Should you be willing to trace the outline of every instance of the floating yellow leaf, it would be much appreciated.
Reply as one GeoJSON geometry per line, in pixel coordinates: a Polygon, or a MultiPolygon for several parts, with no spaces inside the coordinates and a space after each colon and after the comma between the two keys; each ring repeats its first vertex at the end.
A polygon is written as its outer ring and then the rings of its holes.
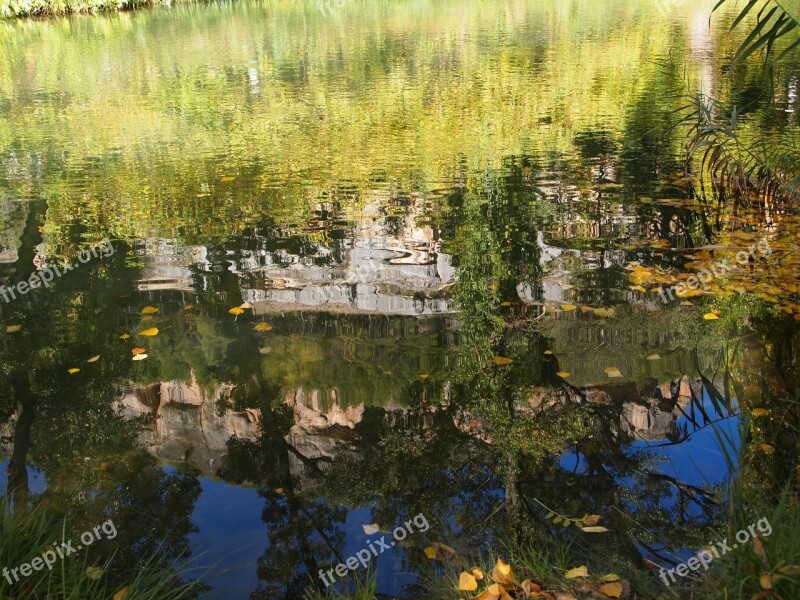
{"type": "Polygon", "coordinates": [[[241,304],[239,308],[246,309],[252,309],[253,307],[249,302],[245,302],[241,304]]]}
{"type": "Polygon", "coordinates": [[[429,378],[429,374],[425,373],[423,373],[418,376],[422,379],[425,380],[429,378]]]}
{"type": "Polygon", "coordinates": [[[142,309],[141,314],[146,315],[150,315],[155,314],[159,312],[159,309],[151,306],[147,306],[142,309]]]}
{"type": "Polygon", "coordinates": [[[154,327],[141,331],[140,331],[138,335],[142,336],[151,337],[158,335],[159,331],[159,329],[155,327],[154,327]]]}
{"type": "Polygon", "coordinates": [[[127,588],[123,588],[115,593],[112,599],[113,600],[123,600],[127,596],[128,588],[126,587],[127,588]]]}
{"type": "Polygon", "coordinates": [[[425,555],[430,559],[442,560],[448,558],[455,556],[456,552],[453,548],[444,544],[437,543],[425,548],[424,551],[425,555]]]}
{"type": "Polygon", "coordinates": [[[95,580],[99,579],[102,574],[102,568],[95,566],[90,566],[85,569],[85,574],[88,579],[95,580]]]}
{"type": "Polygon", "coordinates": [[[513,304],[509,301],[505,301],[500,303],[500,306],[505,307],[509,307],[513,304]]]}
{"type": "Polygon", "coordinates": [[[495,356],[494,359],[495,364],[499,366],[509,365],[513,363],[513,360],[505,357],[499,356],[495,356]]]}
{"type": "Polygon", "coordinates": [[[573,311],[577,309],[577,306],[572,304],[563,304],[565,305],[561,305],[561,309],[568,312],[573,311]]]}
{"type": "Polygon", "coordinates": [[[720,318],[715,314],[712,312],[710,312],[705,314],[704,313],[703,318],[706,320],[716,320],[720,318]]]}
{"type": "Polygon", "coordinates": [[[229,313],[233,315],[238,316],[244,313],[244,309],[240,307],[236,307],[229,309],[229,313]]]}
{"type": "Polygon", "coordinates": [[[608,377],[613,378],[618,378],[623,377],[623,376],[619,369],[615,367],[607,367],[609,368],[605,368],[605,372],[608,377]]]}
{"type": "Polygon", "coordinates": [[[661,356],[658,354],[652,354],[648,356],[647,355],[647,360],[653,360],[651,361],[657,360],[661,360],[661,356]]]}
{"type": "Polygon", "coordinates": [[[274,491],[279,494],[283,494],[284,492],[284,488],[280,487],[277,488],[276,487],[274,491]]]}
{"type": "Polygon", "coordinates": [[[373,535],[379,532],[380,528],[378,524],[364,524],[362,526],[363,530],[366,535],[373,535]]]}
{"type": "Polygon", "coordinates": [[[755,417],[762,417],[767,416],[771,413],[768,409],[762,408],[757,408],[752,410],[751,414],[755,417]]]}
{"type": "Polygon", "coordinates": [[[66,371],[70,374],[74,374],[79,372],[81,370],[78,368],[71,368],[66,371]]]}
{"type": "Polygon", "coordinates": [[[593,312],[594,310],[592,307],[588,306],[581,306],[580,309],[582,313],[586,313],[593,312]]]}
{"type": "Polygon", "coordinates": [[[622,594],[623,588],[622,584],[617,581],[600,585],[599,591],[606,596],[612,598],[620,598],[622,594]]]}
{"type": "Polygon", "coordinates": [[[762,589],[767,590],[771,590],[773,587],[772,581],[772,577],[768,574],[764,573],[759,577],[759,583],[762,589]]]}
{"type": "Polygon", "coordinates": [[[22,325],[20,324],[16,324],[18,325],[9,325],[5,328],[7,333],[12,333],[20,331],[22,329],[22,325]]]}
{"type": "Polygon", "coordinates": [[[273,328],[272,326],[266,323],[259,323],[254,326],[254,330],[258,332],[266,332],[272,330],[273,328]]]}
{"type": "Polygon", "coordinates": [[[498,559],[494,568],[490,575],[495,582],[506,585],[513,585],[518,586],[519,584],[509,564],[500,559],[498,559]]]}
{"type": "Polygon", "coordinates": [[[553,351],[549,350],[547,350],[542,354],[547,355],[553,355],[553,351]]]}
{"type": "Polygon", "coordinates": [[[87,363],[93,363],[98,361],[101,357],[101,355],[96,355],[86,360],[87,363]]]}
{"type": "Polygon", "coordinates": [[[462,572],[459,577],[459,583],[457,589],[461,591],[473,591],[477,589],[478,585],[476,578],[470,573],[462,572]]]}
{"type": "Polygon", "coordinates": [[[234,180],[238,177],[236,176],[222,176],[221,179],[221,181],[225,182],[229,182],[234,180]]]}
{"type": "Polygon", "coordinates": [[[603,318],[609,318],[615,314],[614,308],[596,308],[592,310],[596,316],[603,318]]]}
{"type": "Polygon", "coordinates": [[[570,376],[570,374],[569,372],[561,371],[556,373],[557,376],[562,378],[566,378],[570,376]]]}
{"type": "Polygon", "coordinates": [[[581,566],[568,570],[565,574],[565,579],[574,579],[584,577],[588,577],[589,574],[587,566],[581,566]]]}
{"type": "Polygon", "coordinates": [[[126,333],[125,333],[120,336],[119,335],[119,339],[124,340],[126,340],[130,338],[130,335],[126,333]]]}
{"type": "Polygon", "coordinates": [[[135,356],[143,353],[147,351],[144,348],[136,347],[131,350],[133,356],[134,355],[135,356]]]}
{"type": "Polygon", "coordinates": [[[136,361],[140,361],[145,359],[149,356],[145,353],[139,353],[141,354],[137,354],[132,357],[132,360],[136,361]]]}
{"type": "Polygon", "coordinates": [[[581,528],[584,532],[591,533],[604,533],[610,531],[606,528],[601,526],[584,526],[586,527],[581,527],[581,528]]]}
{"type": "Polygon", "coordinates": [[[600,515],[590,515],[586,514],[581,519],[582,523],[586,526],[595,526],[600,521],[601,517],[600,515]]]}
{"type": "MultiPolygon", "coordinates": [[[[525,594],[525,598],[537,597],[539,592],[541,592],[541,586],[530,580],[526,579],[520,584],[520,588],[522,589],[525,594]],[[537,596],[534,596],[535,593],[537,596]]],[[[539,596],[542,597],[547,597],[545,596],[539,596]]]]}

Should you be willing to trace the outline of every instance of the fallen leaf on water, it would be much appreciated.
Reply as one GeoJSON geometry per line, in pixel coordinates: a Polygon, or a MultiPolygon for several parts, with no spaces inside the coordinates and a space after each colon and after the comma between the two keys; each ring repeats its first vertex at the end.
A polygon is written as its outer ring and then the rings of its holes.
{"type": "Polygon", "coordinates": [[[704,320],[716,320],[720,318],[715,314],[712,312],[710,312],[703,315],[704,320]]]}
{"type": "Polygon", "coordinates": [[[87,363],[93,363],[98,361],[101,357],[101,355],[96,355],[86,360],[87,363]]]}
{"type": "Polygon", "coordinates": [[[425,555],[430,559],[441,560],[455,556],[457,552],[453,548],[444,544],[437,543],[425,548],[424,551],[425,555]]]}
{"type": "Polygon", "coordinates": [[[509,365],[513,363],[513,360],[505,357],[499,356],[495,356],[494,359],[495,364],[499,366],[509,365]]]}
{"type": "Polygon", "coordinates": [[[113,600],[124,600],[127,594],[128,588],[126,587],[127,588],[123,588],[115,593],[112,599],[113,600]]]}
{"type": "Polygon", "coordinates": [[[22,325],[20,324],[16,324],[18,325],[9,325],[5,328],[7,333],[12,333],[20,331],[22,329],[22,325]]]}
{"type": "Polygon", "coordinates": [[[499,558],[496,564],[490,575],[496,583],[519,586],[519,582],[514,575],[510,565],[499,558]]]}
{"type": "Polygon", "coordinates": [[[753,541],[754,552],[759,558],[763,560],[767,560],[767,555],[760,537],[756,536],[753,541]]]}
{"type": "Polygon", "coordinates": [[[568,312],[573,311],[577,309],[577,306],[572,304],[565,304],[561,306],[561,309],[568,312]]]}
{"type": "Polygon", "coordinates": [[[772,581],[772,577],[767,573],[761,575],[759,579],[759,583],[762,589],[766,590],[770,590],[773,588],[772,581]]]}
{"type": "Polygon", "coordinates": [[[134,355],[131,359],[135,361],[140,361],[145,359],[149,356],[145,353],[141,353],[134,355]]]}
{"type": "Polygon", "coordinates": [[[604,533],[610,531],[606,528],[601,526],[588,526],[586,527],[581,527],[581,528],[584,532],[591,533],[604,533]]]}
{"type": "Polygon", "coordinates": [[[420,378],[424,380],[429,378],[429,374],[425,373],[423,373],[419,375],[420,378]]]}
{"type": "Polygon", "coordinates": [[[376,524],[365,524],[362,526],[363,530],[366,535],[373,535],[378,532],[380,531],[380,527],[376,524]]]}
{"type": "Polygon", "coordinates": [[[594,309],[592,307],[588,306],[581,306],[580,309],[582,313],[586,313],[593,312],[594,309]]]}
{"type": "Polygon", "coordinates": [[[221,181],[225,182],[229,182],[234,180],[238,177],[236,176],[222,176],[221,179],[221,181]]]}
{"type": "Polygon", "coordinates": [[[239,308],[246,309],[251,309],[254,307],[248,302],[243,302],[239,307],[239,308]]]}
{"type": "Polygon", "coordinates": [[[130,335],[126,333],[119,336],[119,339],[124,340],[126,340],[130,338],[130,335]]]}
{"type": "Polygon", "coordinates": [[[565,574],[565,579],[574,579],[582,577],[588,577],[589,574],[587,566],[581,566],[568,570],[565,574]]]}
{"type": "Polygon", "coordinates": [[[141,331],[140,331],[138,335],[149,337],[157,336],[159,332],[159,328],[154,327],[141,331]]]}
{"type": "Polygon", "coordinates": [[[526,595],[526,597],[534,597],[533,595],[541,591],[541,586],[536,583],[531,581],[530,579],[525,579],[520,585],[521,588],[526,595]]]}
{"type": "Polygon", "coordinates": [[[658,354],[652,354],[648,356],[647,355],[647,360],[661,360],[661,356],[658,354]]]}
{"type": "Polygon", "coordinates": [[[258,332],[264,332],[272,330],[273,328],[272,326],[266,323],[259,323],[254,326],[254,330],[258,332]]]}
{"type": "Polygon", "coordinates": [[[98,580],[102,574],[102,568],[95,566],[90,566],[86,568],[85,573],[86,577],[92,580],[98,580]]]}
{"type": "Polygon", "coordinates": [[[592,526],[596,525],[600,521],[601,517],[600,515],[587,515],[589,514],[583,516],[581,520],[585,526],[592,526]]]}
{"type": "Polygon", "coordinates": [[[142,309],[141,314],[146,315],[150,315],[155,314],[159,312],[159,309],[151,306],[147,306],[142,309]]]}
{"type": "Polygon", "coordinates": [[[476,590],[478,586],[476,578],[470,573],[462,572],[459,577],[459,583],[457,589],[461,591],[472,591],[476,590]]]}
{"type": "Polygon", "coordinates": [[[240,307],[236,307],[229,309],[229,313],[233,315],[238,316],[244,313],[244,309],[240,307]]]}
{"type": "Polygon", "coordinates": [[[81,370],[78,368],[71,368],[66,371],[70,374],[74,374],[79,372],[81,370]]]}
{"type": "Polygon", "coordinates": [[[596,308],[592,310],[596,316],[603,318],[609,318],[615,314],[614,308],[596,308]]]}
{"type": "Polygon", "coordinates": [[[513,304],[509,301],[505,301],[500,303],[500,306],[504,307],[508,307],[512,305],[513,304]]]}
{"type": "Polygon", "coordinates": [[[569,372],[561,371],[562,372],[557,372],[556,375],[562,378],[566,378],[570,376],[570,374],[569,372]]]}
{"type": "Polygon", "coordinates": [[[133,356],[134,355],[135,356],[143,353],[147,351],[144,348],[136,347],[131,350],[133,356]]]}
{"type": "Polygon", "coordinates": [[[757,408],[752,410],[751,414],[755,417],[762,417],[767,416],[771,413],[768,409],[762,408],[757,408]]]}
{"type": "Polygon", "coordinates": [[[622,584],[616,580],[615,582],[607,583],[599,587],[599,591],[608,597],[613,598],[620,598],[622,594],[623,588],[622,584]]]}
{"type": "Polygon", "coordinates": [[[553,355],[553,351],[551,350],[547,350],[542,354],[547,355],[553,355]]]}
{"type": "Polygon", "coordinates": [[[607,367],[609,368],[605,368],[605,372],[608,377],[612,378],[616,378],[623,377],[623,376],[619,369],[615,367],[607,367]]]}
{"type": "Polygon", "coordinates": [[[284,492],[284,488],[280,487],[277,488],[276,487],[274,491],[279,494],[283,494],[284,492]]]}

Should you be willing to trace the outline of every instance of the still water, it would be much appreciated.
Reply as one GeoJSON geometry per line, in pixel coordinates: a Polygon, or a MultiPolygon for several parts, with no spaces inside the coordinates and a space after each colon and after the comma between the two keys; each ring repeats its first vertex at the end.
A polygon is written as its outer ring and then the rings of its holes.
{"type": "Polygon", "coordinates": [[[367,546],[369,523],[388,531],[421,514],[428,524],[373,561],[382,595],[409,594],[439,567],[422,554],[427,544],[447,543],[466,555],[486,552],[525,526],[567,539],[578,534],[552,530],[543,513],[600,514],[610,535],[579,538],[586,552],[616,553],[621,564],[683,551],[717,516],[728,474],[718,432],[738,447],[737,401],[710,395],[704,381],[729,368],[721,337],[690,306],[662,301],[656,289],[632,278],[637,266],[684,268],[685,252],[705,229],[685,175],[682,133],[671,129],[671,116],[691,91],[726,93],[714,57],[725,51],[724,26],[708,19],[713,2],[685,2],[666,15],[643,0],[377,1],[238,1],[165,7],[123,14],[0,23],[0,276],[5,280],[66,259],[107,238],[116,252],[82,264],[50,285],[1,305],[3,325],[21,324],[21,331],[2,333],[1,458],[31,499],[49,497],[95,523],[97,514],[113,515],[124,559],[133,561],[156,550],[212,569],[208,597],[297,599],[326,570],[367,546]],[[21,372],[29,380],[29,419],[13,400],[21,372]]]}

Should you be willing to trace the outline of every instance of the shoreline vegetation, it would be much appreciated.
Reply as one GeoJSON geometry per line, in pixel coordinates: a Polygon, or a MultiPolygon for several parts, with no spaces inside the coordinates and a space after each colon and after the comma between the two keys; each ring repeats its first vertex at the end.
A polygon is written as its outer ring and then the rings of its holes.
{"type": "Polygon", "coordinates": [[[45,17],[132,11],[141,8],[148,8],[162,5],[167,6],[182,0],[0,0],[0,17],[7,19],[45,17]]]}

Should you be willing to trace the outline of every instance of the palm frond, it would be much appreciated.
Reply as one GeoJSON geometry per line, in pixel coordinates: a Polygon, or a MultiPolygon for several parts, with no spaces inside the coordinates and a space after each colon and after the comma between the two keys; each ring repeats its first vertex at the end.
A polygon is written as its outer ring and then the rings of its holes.
{"type": "MultiPolygon", "coordinates": [[[[732,23],[730,29],[732,31],[757,9],[755,25],[737,50],[732,59],[732,67],[740,64],[757,51],[763,50],[765,61],[769,61],[773,57],[777,42],[785,37],[789,44],[774,59],[776,63],[800,46],[800,8],[795,1],[793,6],[789,7],[786,0],[747,0],[732,23]]],[[[714,12],[731,2],[731,0],[719,0],[713,10],[714,12]]]]}

